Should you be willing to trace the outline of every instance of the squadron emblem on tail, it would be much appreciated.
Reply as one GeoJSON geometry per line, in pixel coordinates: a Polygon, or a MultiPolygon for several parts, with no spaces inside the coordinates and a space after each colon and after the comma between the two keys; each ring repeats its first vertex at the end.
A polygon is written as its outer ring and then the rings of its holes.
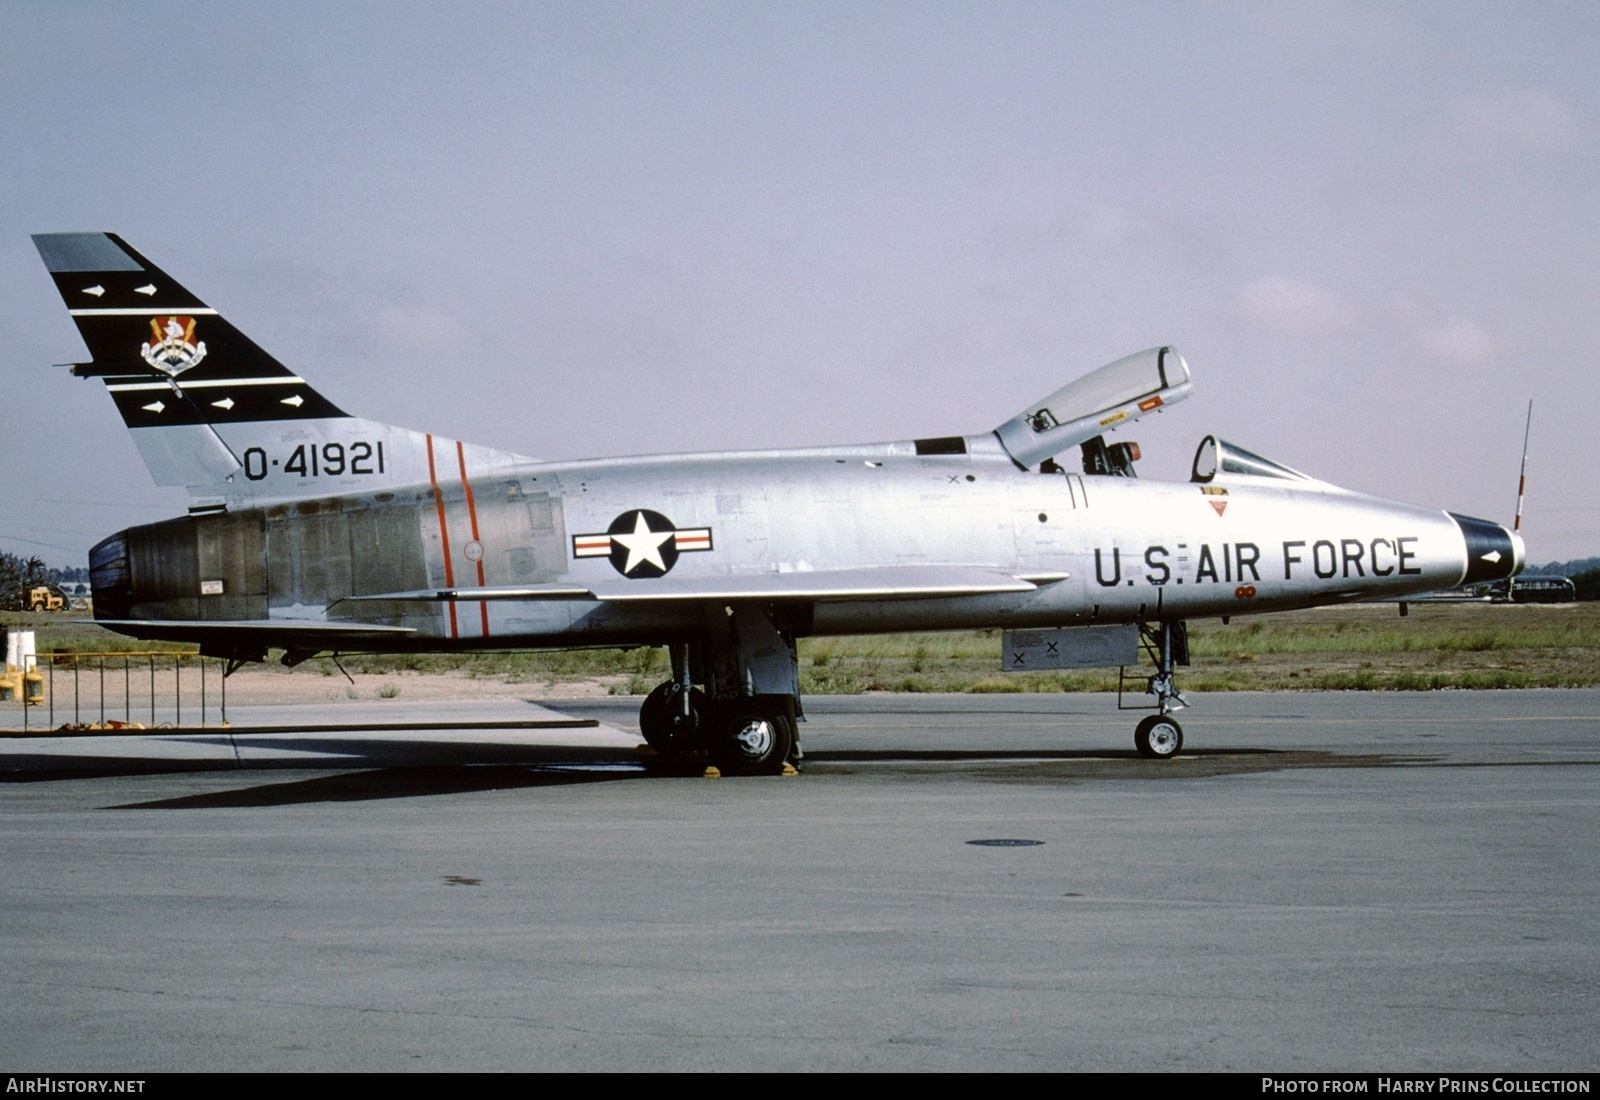
{"type": "Polygon", "coordinates": [[[143,344],[140,353],[143,359],[153,367],[166,373],[175,376],[197,365],[206,355],[205,341],[194,341],[196,322],[192,316],[157,316],[150,319],[152,340],[143,344]]]}

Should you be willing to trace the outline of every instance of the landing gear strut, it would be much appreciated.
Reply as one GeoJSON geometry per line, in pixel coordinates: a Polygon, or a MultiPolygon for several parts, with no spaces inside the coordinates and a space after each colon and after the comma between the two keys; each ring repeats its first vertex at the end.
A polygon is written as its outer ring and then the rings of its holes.
{"type": "Polygon", "coordinates": [[[662,756],[676,755],[694,748],[706,706],[702,692],[685,690],[676,681],[667,681],[655,688],[646,698],[641,707],[639,720],[641,733],[652,749],[662,756]]]}
{"type": "Polygon", "coordinates": [[[1134,739],[1136,749],[1140,755],[1151,758],[1170,758],[1181,750],[1183,737],[1181,725],[1169,713],[1188,704],[1177,687],[1173,675],[1174,664],[1188,665],[1187,626],[1183,621],[1169,621],[1154,627],[1140,626],[1142,641],[1155,666],[1155,675],[1147,680],[1147,692],[1155,697],[1157,713],[1146,717],[1136,727],[1134,739]]]}
{"type": "Polygon", "coordinates": [[[647,696],[641,708],[639,721],[641,732],[652,749],[662,756],[674,756],[693,750],[698,744],[698,736],[707,707],[704,692],[694,687],[690,678],[688,645],[669,646],[674,678],[659,685],[647,696]]]}

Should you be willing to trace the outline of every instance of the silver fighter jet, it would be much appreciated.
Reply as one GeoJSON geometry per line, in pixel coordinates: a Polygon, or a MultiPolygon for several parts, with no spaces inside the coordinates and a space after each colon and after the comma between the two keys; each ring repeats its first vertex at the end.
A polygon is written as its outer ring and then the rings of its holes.
{"type": "Polygon", "coordinates": [[[290,666],[322,652],[667,646],[673,675],[643,702],[640,729],[660,755],[704,754],[728,772],[776,772],[798,755],[798,637],[983,627],[1004,628],[1002,665],[1012,668],[1137,665],[1141,647],[1155,666],[1144,686],[1153,699],[1134,739],[1140,752],[1160,758],[1181,749],[1174,667],[1188,663],[1185,621],[1414,594],[1511,576],[1523,566],[1522,540],[1499,524],[1349,492],[1209,436],[1199,447],[1188,483],[1154,483],[1136,478],[1137,445],[1104,436],[1190,394],[1190,368],[1170,346],[1134,354],[1077,379],[988,432],[866,445],[549,463],[348,415],[115,235],[73,232],[33,238],[90,352],[75,374],[102,378],[157,483],[189,487],[189,515],[112,534],[90,552],[95,615],[107,627],[138,638],[193,641],[234,668],[279,647],[290,666]]]}

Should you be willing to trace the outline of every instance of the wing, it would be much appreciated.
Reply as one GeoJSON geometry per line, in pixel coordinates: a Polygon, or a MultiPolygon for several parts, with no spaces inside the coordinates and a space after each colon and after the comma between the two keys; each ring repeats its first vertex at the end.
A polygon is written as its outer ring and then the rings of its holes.
{"type": "Polygon", "coordinates": [[[924,599],[1024,592],[1067,578],[1064,572],[1024,577],[986,566],[892,566],[833,570],[681,578],[626,579],[584,585],[564,583],[525,586],[431,589],[348,597],[352,600],[419,601],[481,601],[596,600],[604,602],[681,601],[690,600],[835,601],[870,599],[924,599]]]}
{"type": "Polygon", "coordinates": [[[285,647],[308,644],[323,648],[337,640],[369,640],[380,637],[393,638],[414,634],[415,629],[351,621],[295,620],[187,620],[96,619],[95,624],[129,636],[174,641],[202,641],[217,636],[259,638],[262,645],[285,647]]]}

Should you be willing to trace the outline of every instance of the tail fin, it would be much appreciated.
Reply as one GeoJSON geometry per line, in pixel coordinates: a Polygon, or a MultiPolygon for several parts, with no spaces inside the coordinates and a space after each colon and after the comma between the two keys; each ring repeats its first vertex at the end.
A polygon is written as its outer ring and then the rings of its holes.
{"type": "MultiPolygon", "coordinates": [[[[187,486],[193,496],[221,505],[232,500],[263,501],[376,489],[386,485],[423,483],[433,478],[434,452],[443,440],[349,416],[113,233],[36,234],[33,239],[88,348],[91,361],[73,365],[75,375],[103,379],[157,484],[187,486]]],[[[527,461],[519,456],[472,447],[473,467],[527,461]]],[[[468,459],[457,445],[463,468],[468,459]]]]}

